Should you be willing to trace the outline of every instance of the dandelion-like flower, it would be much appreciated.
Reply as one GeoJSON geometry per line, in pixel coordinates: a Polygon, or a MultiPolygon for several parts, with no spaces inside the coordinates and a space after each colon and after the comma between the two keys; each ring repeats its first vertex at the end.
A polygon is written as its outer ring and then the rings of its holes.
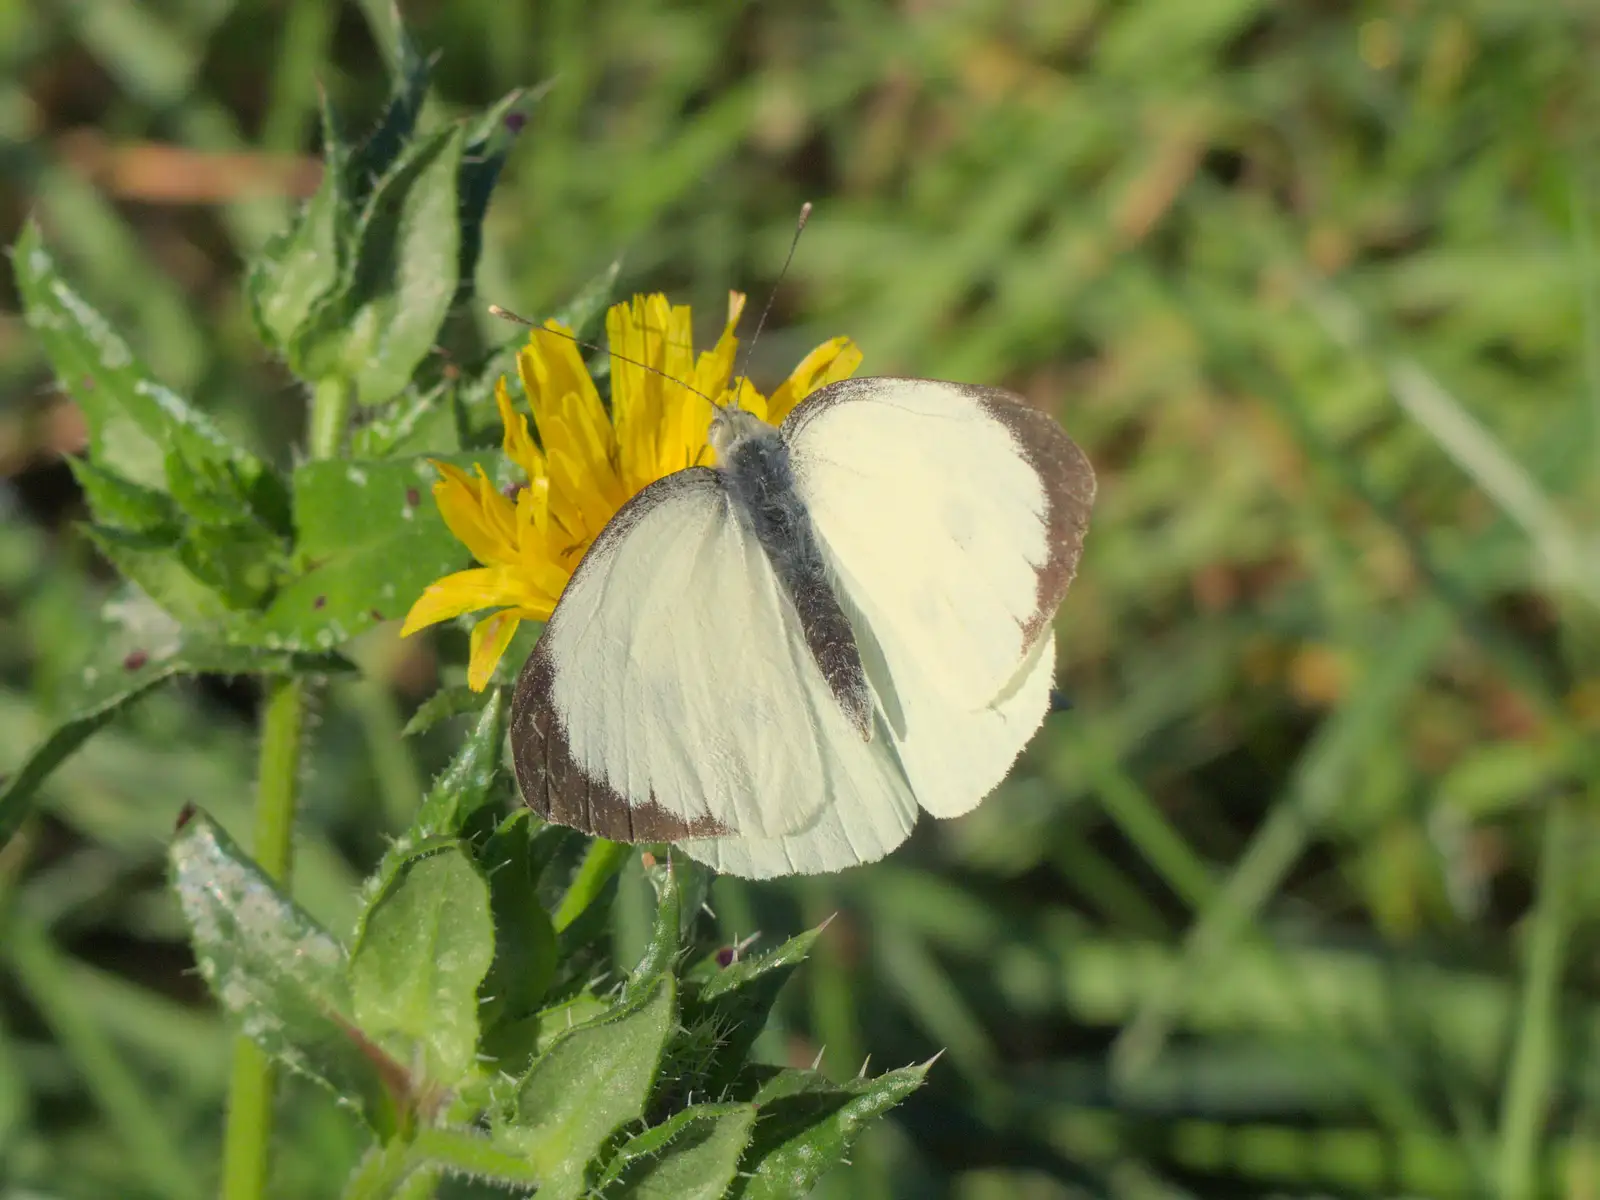
{"type": "MultiPolygon", "coordinates": [[[[473,475],[442,461],[433,491],[444,521],[481,566],[446,576],[428,587],[408,612],[402,635],[473,611],[496,609],[472,629],[468,682],[474,690],[484,689],[522,620],[548,620],[574,570],[601,530],[628,499],[653,482],[682,469],[715,461],[707,437],[713,413],[707,396],[722,404],[731,400],[738,340],[733,334],[746,298],[733,292],[723,333],[713,349],[694,355],[689,306],[671,306],[664,295],[637,296],[608,310],[607,334],[612,356],[609,413],[569,331],[553,321],[532,332],[516,363],[539,437],[536,445],[525,414],[518,412],[503,378],[495,394],[504,429],[504,453],[528,478],[511,498],[496,488],[480,464],[473,475]]],[[[810,392],[853,374],[862,357],[850,339],[839,336],[809,353],[768,398],[743,379],[738,380],[738,405],[775,426],[810,392]]]]}

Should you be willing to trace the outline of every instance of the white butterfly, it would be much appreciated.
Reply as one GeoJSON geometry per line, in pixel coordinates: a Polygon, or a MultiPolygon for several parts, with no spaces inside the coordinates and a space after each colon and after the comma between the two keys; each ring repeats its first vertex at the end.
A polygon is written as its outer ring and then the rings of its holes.
{"type": "Polygon", "coordinates": [[[581,561],[517,682],[511,729],[514,764],[525,801],[543,817],[615,840],[672,842],[719,871],[750,877],[831,871],[880,858],[908,837],[921,807],[941,819],[967,812],[1000,782],[1047,712],[1054,664],[1053,616],[1074,575],[1096,486],[1087,458],[1051,418],[998,389],[912,379],[866,378],[835,383],[811,395],[776,429],[732,406],[719,410],[710,429],[719,465],[682,470],[643,489],[616,514],[581,561]]]}

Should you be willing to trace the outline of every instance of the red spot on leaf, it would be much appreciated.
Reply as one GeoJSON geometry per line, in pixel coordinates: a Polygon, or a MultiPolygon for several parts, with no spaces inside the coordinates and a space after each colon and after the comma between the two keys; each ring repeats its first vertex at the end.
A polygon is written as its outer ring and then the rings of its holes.
{"type": "Polygon", "coordinates": [[[320,610],[325,607],[328,598],[324,595],[318,595],[315,599],[313,605],[314,609],[320,610]]]}
{"type": "Polygon", "coordinates": [[[420,493],[416,487],[407,488],[406,495],[406,502],[409,507],[417,507],[420,503],[420,493]]]}
{"type": "Polygon", "coordinates": [[[136,671],[145,666],[149,661],[149,654],[144,649],[136,649],[129,652],[122,661],[124,669],[130,671],[136,671]]]}
{"type": "Polygon", "coordinates": [[[375,608],[370,610],[370,616],[376,621],[380,621],[384,620],[383,614],[375,608]]]}
{"type": "Polygon", "coordinates": [[[195,814],[196,810],[196,806],[191,802],[186,802],[181,809],[178,815],[175,825],[175,832],[180,831],[188,824],[195,814]]]}

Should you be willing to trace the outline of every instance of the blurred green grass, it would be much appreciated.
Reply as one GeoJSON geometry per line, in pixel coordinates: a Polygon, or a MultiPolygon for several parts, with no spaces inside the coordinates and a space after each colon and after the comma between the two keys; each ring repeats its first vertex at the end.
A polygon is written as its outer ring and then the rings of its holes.
{"type": "MultiPolygon", "coordinates": [[[[1082,573],[1061,615],[1062,680],[1077,708],[1052,719],[1005,787],[968,819],[924,827],[884,865],[772,888],[719,881],[714,906],[729,935],[780,934],[842,911],[765,1049],[845,1074],[949,1051],[927,1089],[823,1191],[861,1197],[1600,1195],[1596,832],[1600,771],[1600,346],[1595,248],[1598,11],[1584,3],[1266,4],[1249,0],[992,0],[674,5],[652,0],[524,6],[460,0],[405,5],[418,44],[438,50],[437,105],[482,104],[517,84],[546,87],[490,211],[479,293],[530,315],[549,311],[620,254],[623,289],[663,288],[714,312],[730,286],[766,296],[803,199],[818,204],[754,362],[772,376],[821,337],[847,332],[866,350],[866,370],[1003,383],[1054,409],[1098,464],[1102,494],[1082,573]]],[[[36,211],[70,269],[159,372],[241,437],[286,460],[304,400],[254,346],[239,294],[241,264],[289,212],[283,159],[312,150],[318,84],[348,110],[374,112],[383,92],[381,2],[0,2],[0,234],[36,211]]],[[[161,877],[162,841],[183,798],[240,825],[251,786],[251,695],[209,680],[153,699],[94,741],[51,782],[46,814],[0,854],[0,1196],[199,1196],[213,1185],[224,1058],[161,877]]],[[[0,293],[0,764],[14,763],[45,725],[111,580],[71,524],[82,510],[60,458],[77,433],[15,311],[15,293],[0,293]]],[[[387,634],[362,648],[372,680],[335,691],[319,714],[296,889],[336,929],[348,922],[349,886],[401,822],[446,742],[397,749],[396,722],[433,684],[433,659],[387,634]]],[[[331,1195],[360,1141],[320,1095],[288,1085],[277,1194],[331,1195]]],[[[622,905],[616,939],[636,944],[644,918],[622,905]]]]}

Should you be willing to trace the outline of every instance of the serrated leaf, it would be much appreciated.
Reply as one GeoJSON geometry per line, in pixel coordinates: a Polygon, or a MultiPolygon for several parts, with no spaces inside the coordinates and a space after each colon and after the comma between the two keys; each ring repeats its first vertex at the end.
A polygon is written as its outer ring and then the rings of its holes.
{"type": "Polygon", "coordinates": [[[405,1070],[355,1033],[350,995],[345,983],[345,948],[277,889],[204,812],[195,811],[180,828],[169,849],[172,883],[187,922],[200,971],[232,1023],[276,1060],[330,1088],[357,1109],[370,1115],[388,1098],[404,1093],[408,1085],[405,1070]]]}
{"type": "Polygon", "coordinates": [[[503,746],[509,712],[508,689],[495,687],[486,690],[481,710],[472,730],[445,769],[433,783],[403,841],[439,836],[450,837],[460,833],[469,818],[495,797],[497,783],[502,776],[503,746]]]}
{"type": "Polygon", "coordinates": [[[329,674],[354,670],[353,665],[338,655],[312,655],[225,645],[193,632],[180,642],[176,628],[166,634],[162,642],[153,642],[112,622],[107,624],[97,641],[94,657],[82,666],[79,677],[81,685],[68,699],[70,711],[16,769],[5,775],[0,785],[0,843],[9,838],[30,810],[36,791],[46,778],[96,731],[152,689],[175,677],[196,674],[329,674]]]}
{"type": "Polygon", "coordinates": [[[458,188],[459,194],[458,217],[461,234],[459,257],[457,302],[464,301],[472,294],[482,242],[482,225],[492,193],[519,127],[512,115],[522,116],[527,94],[520,88],[508,94],[481,115],[467,132],[458,188]]]}
{"type": "Polygon", "coordinates": [[[541,1176],[540,1200],[571,1200],[586,1189],[591,1163],[618,1129],[643,1116],[666,1041],[675,1021],[674,979],[668,974],[657,978],[649,988],[605,1015],[557,1036],[540,1056],[520,1086],[499,1140],[522,1153],[541,1176]]]}
{"type": "Polygon", "coordinates": [[[317,307],[290,347],[291,363],[304,378],[343,377],[355,386],[357,404],[368,406],[386,402],[405,389],[416,368],[434,345],[457,288],[461,234],[457,214],[457,188],[464,134],[459,126],[450,126],[411,143],[368,200],[353,246],[351,269],[339,292],[317,307]]]}
{"type": "Polygon", "coordinates": [[[556,964],[556,936],[548,915],[539,903],[535,884],[536,860],[532,836],[533,818],[523,807],[504,820],[485,845],[479,857],[489,881],[496,936],[495,957],[481,989],[480,1019],[486,1031],[537,1014],[553,976],[556,964]]]}
{"type": "Polygon", "coordinates": [[[468,685],[463,684],[441,688],[420,705],[407,722],[402,731],[402,737],[408,737],[418,735],[445,721],[461,715],[479,712],[484,706],[492,693],[475,691],[468,685]]]}
{"type": "Polygon", "coordinates": [[[850,1148],[866,1124],[889,1110],[920,1086],[930,1064],[920,1064],[889,1072],[877,1078],[836,1085],[812,1071],[784,1070],[771,1077],[752,1098],[760,1114],[730,1195],[741,1200],[784,1200],[807,1195],[826,1171],[846,1160],[850,1148]]]}
{"type": "Polygon", "coordinates": [[[217,595],[225,608],[235,612],[255,611],[266,601],[287,569],[287,560],[281,541],[267,535],[257,525],[240,523],[228,525],[190,525],[185,531],[177,548],[177,557],[189,574],[217,595]]]}
{"type": "Polygon", "coordinates": [[[457,452],[462,448],[453,385],[445,382],[423,391],[414,388],[352,433],[351,456],[358,459],[379,459],[426,454],[436,457],[457,452]]]}
{"type": "Polygon", "coordinates": [[[136,483],[85,459],[72,457],[67,460],[96,521],[104,526],[152,536],[175,543],[180,531],[180,516],[170,497],[162,492],[136,483]]]}
{"type": "Polygon", "coordinates": [[[447,529],[428,491],[438,474],[426,459],[375,461],[315,461],[299,465],[293,476],[296,555],[311,564],[304,574],[279,587],[263,615],[239,628],[240,641],[302,649],[331,649],[380,621],[400,617],[430,583],[464,566],[468,553],[447,529]]]}
{"type": "Polygon", "coordinates": [[[493,958],[495,937],[488,886],[468,855],[454,844],[405,863],[366,914],[349,965],[349,984],[357,1026],[402,1062],[421,1061],[426,1079],[441,1086],[455,1085],[472,1069],[478,1034],[478,989],[493,958]]]}
{"type": "Polygon", "coordinates": [[[148,533],[137,533],[101,527],[87,527],[83,532],[121,576],[133,583],[180,624],[191,627],[225,624],[234,613],[228,602],[210,583],[196,575],[183,559],[183,541],[148,533]]]}
{"type": "MultiPolygon", "coordinates": [[[[347,197],[342,171],[332,162],[326,165],[318,189],[302,208],[291,227],[268,244],[262,255],[252,264],[245,286],[253,320],[263,341],[280,352],[286,352],[318,304],[339,287],[346,267],[347,246],[354,238],[357,211],[347,197]]],[[[336,147],[336,134],[323,97],[325,146],[336,147]]]]}
{"type": "Polygon", "coordinates": [[[359,206],[377,181],[388,173],[412,138],[424,101],[431,71],[431,63],[421,55],[400,21],[393,22],[396,40],[394,77],[390,98],[379,121],[355,149],[342,156],[340,164],[355,204],[359,206]]]}
{"type": "Polygon", "coordinates": [[[228,441],[205,415],[153,378],[107,321],[62,279],[35,223],[27,222],[14,248],[13,262],[26,319],[61,381],[81,409],[89,427],[90,457],[99,467],[147,488],[166,490],[166,456],[176,447],[192,458],[229,461],[253,479],[271,472],[261,461],[228,441]]]}
{"type": "Polygon", "coordinates": [[[664,1122],[625,1142],[615,1153],[596,1192],[604,1200],[722,1200],[732,1183],[758,1113],[753,1104],[708,1104],[686,1108],[664,1122]]]}
{"type": "Polygon", "coordinates": [[[821,930],[816,928],[796,936],[767,953],[741,960],[721,969],[698,988],[685,993],[683,1024],[691,1029],[702,1025],[716,1032],[715,1042],[702,1068],[704,1076],[702,1086],[718,1095],[726,1084],[731,1083],[744,1064],[755,1041],[764,1028],[779,993],[800,964],[805,961],[821,930]]]}

